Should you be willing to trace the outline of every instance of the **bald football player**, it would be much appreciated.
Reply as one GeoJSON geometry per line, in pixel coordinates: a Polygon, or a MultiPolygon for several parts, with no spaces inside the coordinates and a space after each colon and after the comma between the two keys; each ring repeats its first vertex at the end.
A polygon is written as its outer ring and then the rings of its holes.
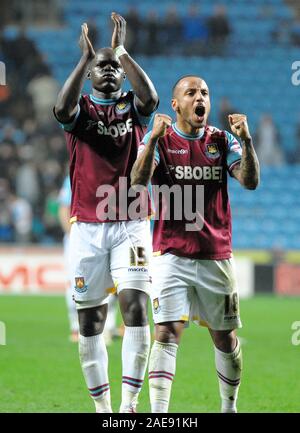
{"type": "Polygon", "coordinates": [[[235,330],[242,326],[239,313],[239,301],[231,243],[231,213],[227,188],[228,174],[233,177],[245,188],[255,190],[259,183],[259,165],[250,134],[246,115],[233,113],[229,118],[232,132],[239,137],[240,142],[230,133],[209,125],[208,121],[211,105],[208,84],[200,77],[192,75],[181,77],[175,84],[173,90],[172,107],[176,115],[176,123],[168,115],[156,114],[153,127],[143,138],[139,151],[139,155],[131,174],[132,186],[141,185],[146,186],[151,178],[156,211],[153,240],[153,285],[151,293],[153,316],[155,324],[155,340],[151,350],[149,365],[149,381],[152,412],[168,412],[172,383],[175,374],[177,350],[185,324],[191,320],[207,327],[214,345],[216,367],[222,403],[221,412],[237,412],[236,404],[242,369],[242,352],[235,330]],[[159,187],[163,192],[156,193],[159,187]]]}

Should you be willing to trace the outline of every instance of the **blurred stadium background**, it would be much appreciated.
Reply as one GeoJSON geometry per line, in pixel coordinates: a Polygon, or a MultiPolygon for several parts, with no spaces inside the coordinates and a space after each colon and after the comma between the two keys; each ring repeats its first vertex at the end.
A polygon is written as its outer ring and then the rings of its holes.
{"type": "MultiPolygon", "coordinates": [[[[210,87],[212,102],[211,124],[228,130],[227,113],[246,112],[261,165],[261,185],[257,191],[242,191],[236,182],[229,181],[233,218],[233,245],[238,264],[239,282],[247,324],[252,330],[257,326],[257,333],[251,337],[280,340],[272,353],[286,353],[282,364],[295,364],[295,348],[291,345],[292,323],[300,319],[300,231],[300,128],[299,87],[293,84],[293,63],[300,60],[300,6],[298,0],[203,0],[199,2],[161,0],[155,3],[151,0],[136,3],[122,0],[68,0],[1,0],[0,29],[0,59],[6,65],[6,85],[0,85],[0,317],[7,327],[7,349],[6,362],[15,356],[20,360],[22,356],[16,345],[25,339],[40,326],[44,331],[39,340],[58,350],[51,335],[51,319],[55,322],[54,331],[60,351],[67,340],[67,320],[64,315],[63,298],[35,297],[27,298],[26,294],[62,294],[65,284],[61,244],[63,235],[58,218],[58,193],[67,170],[68,157],[62,132],[51,113],[59,89],[79,58],[78,40],[81,23],[87,21],[95,48],[110,45],[111,31],[110,14],[114,9],[127,19],[127,49],[152,78],[160,97],[160,112],[171,114],[170,103],[172,86],[179,76],[192,73],[202,76],[210,87]],[[265,334],[258,325],[265,326],[265,334]]],[[[8,404],[14,394],[10,391],[0,397],[0,411],[50,411],[77,410],[77,406],[47,406],[30,405],[25,393],[21,404],[8,404]]],[[[297,411],[296,406],[275,402],[273,406],[263,402],[260,411],[297,411]]],[[[68,354],[79,382],[81,378],[72,349],[68,354]]],[[[12,372],[1,379],[8,388],[13,376],[12,372]]],[[[80,410],[91,410],[86,395],[80,410]]],[[[212,403],[207,409],[204,396],[202,411],[218,409],[212,403]]],[[[243,411],[255,411],[256,405],[248,402],[243,411]]],[[[179,411],[198,408],[178,405],[172,408],[179,411]]],[[[254,356],[251,367],[262,368],[254,356]]],[[[80,398],[85,391],[80,381],[80,398]]],[[[266,377],[272,377],[272,371],[266,371],[266,377]]],[[[265,340],[261,340],[261,356],[265,340]]],[[[278,387],[274,386],[274,393],[278,394],[278,387]]],[[[271,402],[272,389],[268,388],[271,402]]],[[[274,377],[278,366],[274,364],[274,377]]],[[[254,396],[254,388],[248,392],[254,396]]],[[[90,91],[88,83],[84,90],[90,91]]]]}

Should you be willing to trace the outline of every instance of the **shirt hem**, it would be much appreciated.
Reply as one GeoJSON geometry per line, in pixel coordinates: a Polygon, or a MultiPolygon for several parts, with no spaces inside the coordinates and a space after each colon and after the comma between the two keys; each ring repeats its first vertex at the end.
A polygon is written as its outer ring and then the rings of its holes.
{"type": "Polygon", "coordinates": [[[180,254],[179,252],[172,250],[167,250],[165,251],[160,251],[160,255],[163,255],[168,253],[176,256],[181,257],[192,259],[203,260],[224,260],[232,258],[232,251],[229,252],[209,254],[205,253],[187,254],[180,254]]]}
{"type": "Polygon", "coordinates": [[[75,222],[94,223],[109,223],[127,221],[133,221],[146,220],[151,219],[151,215],[146,215],[139,218],[133,219],[129,218],[123,219],[107,220],[95,219],[81,218],[83,217],[75,216],[71,217],[70,222],[75,222]]]}

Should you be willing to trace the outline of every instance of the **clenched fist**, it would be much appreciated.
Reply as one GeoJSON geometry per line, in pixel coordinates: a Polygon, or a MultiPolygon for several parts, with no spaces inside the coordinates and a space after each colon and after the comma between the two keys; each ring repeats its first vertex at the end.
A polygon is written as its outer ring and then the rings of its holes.
{"type": "Polygon", "coordinates": [[[154,118],[154,122],[151,135],[152,138],[157,139],[164,136],[168,127],[171,126],[172,120],[173,119],[169,116],[164,114],[156,114],[154,118]]]}
{"type": "Polygon", "coordinates": [[[243,140],[251,139],[251,135],[250,134],[247,120],[247,116],[243,114],[233,114],[228,116],[228,117],[232,132],[242,139],[243,140]]]}

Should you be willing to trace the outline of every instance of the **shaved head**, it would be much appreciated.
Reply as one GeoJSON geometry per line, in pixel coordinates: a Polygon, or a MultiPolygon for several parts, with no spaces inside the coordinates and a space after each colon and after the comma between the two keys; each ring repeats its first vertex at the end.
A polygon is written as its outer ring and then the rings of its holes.
{"type": "Polygon", "coordinates": [[[114,50],[110,47],[105,47],[98,49],[96,52],[96,54],[103,53],[110,53],[110,54],[114,53],[114,50]]]}
{"type": "Polygon", "coordinates": [[[100,57],[103,58],[108,58],[116,60],[119,64],[120,63],[117,58],[112,48],[108,47],[104,47],[97,50],[96,49],[95,56],[92,61],[92,64],[94,64],[98,61],[96,60],[100,57]]]}
{"type": "Polygon", "coordinates": [[[183,76],[182,76],[177,80],[172,89],[172,95],[173,99],[175,96],[176,98],[177,90],[182,81],[187,78],[197,78],[201,80],[201,81],[205,81],[202,78],[196,75],[185,75],[183,76]]]}
{"type": "Polygon", "coordinates": [[[179,122],[186,131],[190,130],[197,131],[196,132],[207,124],[207,120],[210,110],[210,104],[209,89],[205,80],[197,75],[186,75],[179,78],[173,87],[172,106],[173,109],[176,113],[177,122],[179,122]]]}

